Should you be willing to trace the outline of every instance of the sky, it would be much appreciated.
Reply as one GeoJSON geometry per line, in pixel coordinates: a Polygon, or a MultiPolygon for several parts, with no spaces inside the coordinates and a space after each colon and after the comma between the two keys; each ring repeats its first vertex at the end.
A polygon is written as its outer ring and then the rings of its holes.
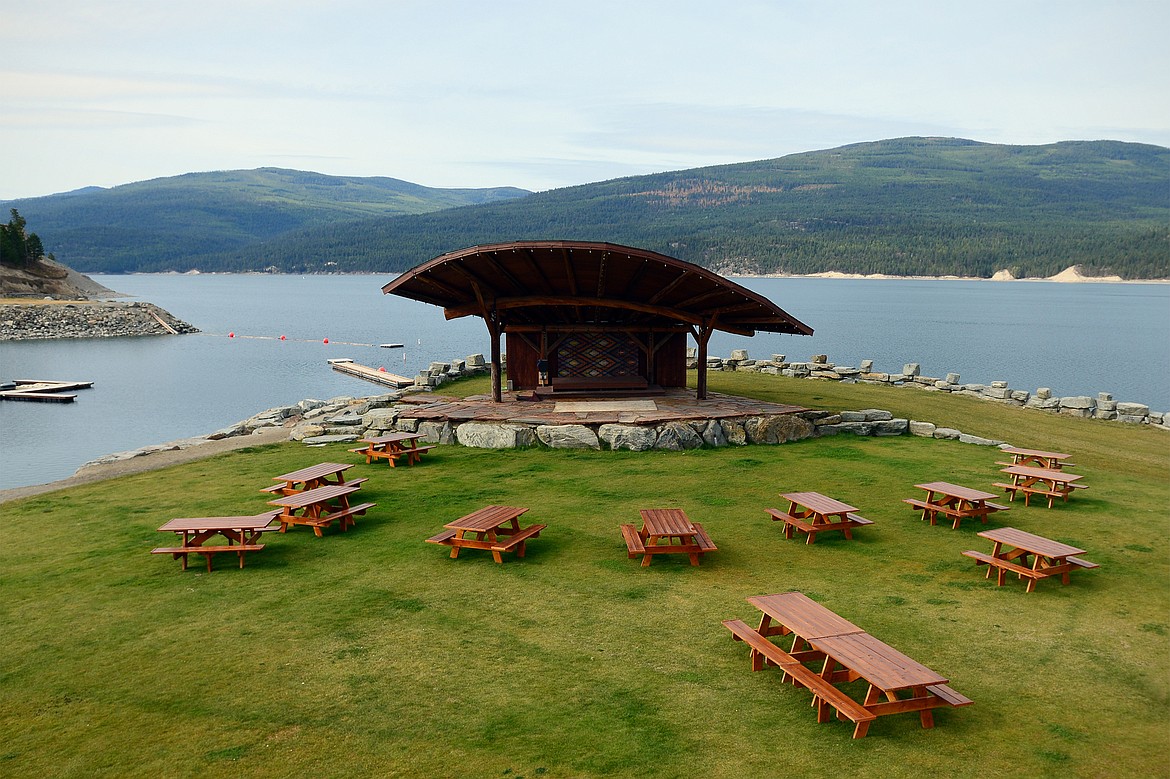
{"type": "Polygon", "coordinates": [[[647,1],[477,0],[0,0],[0,199],[15,199],[202,171],[279,167],[350,176],[387,176],[433,187],[515,186],[537,191],[640,174],[773,158],[799,152],[905,136],[945,136],[1008,144],[1042,144],[1065,140],[1110,139],[1170,146],[1170,3],[1160,0],[932,0],[647,1]]]}

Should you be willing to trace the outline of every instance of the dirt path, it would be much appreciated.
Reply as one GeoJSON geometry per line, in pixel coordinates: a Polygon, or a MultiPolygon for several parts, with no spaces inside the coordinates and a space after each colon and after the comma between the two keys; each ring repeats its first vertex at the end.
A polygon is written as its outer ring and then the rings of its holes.
{"type": "Polygon", "coordinates": [[[0,490],[0,503],[10,501],[85,484],[189,462],[249,446],[269,444],[287,440],[288,431],[283,428],[262,428],[251,435],[231,437],[194,446],[180,450],[155,452],[112,463],[85,467],[69,478],[44,484],[0,490]]]}

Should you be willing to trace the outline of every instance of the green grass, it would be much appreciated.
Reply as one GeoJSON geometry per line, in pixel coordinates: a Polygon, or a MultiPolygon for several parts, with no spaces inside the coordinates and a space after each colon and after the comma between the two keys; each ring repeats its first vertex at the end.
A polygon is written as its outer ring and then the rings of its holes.
{"type": "Polygon", "coordinates": [[[822,775],[873,776],[1155,776],[1168,771],[1170,557],[1167,539],[1170,461],[1165,432],[1070,419],[906,390],[715,373],[711,388],[833,409],[879,407],[976,433],[1070,451],[1091,488],[1051,510],[1018,505],[991,519],[1080,546],[1101,569],[1074,573],[1070,586],[1044,580],[1031,595],[1015,579],[998,589],[960,551],[991,548],[973,525],[929,527],[901,502],[921,480],[944,479],[981,488],[998,479],[997,450],[919,438],[830,438],[782,445],[666,453],[471,450],[440,446],[415,468],[358,465],[363,498],[379,504],[348,533],[316,538],[304,528],[276,537],[241,570],[222,559],[213,574],[147,552],[171,541],[154,530],[171,517],[262,511],[271,475],[324,460],[353,461],[345,449],[279,444],[4,504],[0,542],[0,770],[6,776],[496,776],[500,777],[822,775]],[[718,623],[727,618],[757,619],[746,596],[799,589],[950,679],[975,705],[936,713],[937,728],[922,731],[914,714],[882,718],[857,742],[848,723],[816,724],[808,693],[781,685],[777,671],[750,673],[747,651],[718,623]],[[525,520],[549,524],[523,560],[465,551],[457,561],[424,540],[447,521],[488,503],[531,506],[525,520]],[[721,549],[694,569],[684,559],[658,559],[646,570],[627,558],[617,524],[637,521],[638,508],[678,505],[706,527],[721,549]],[[847,541],[829,533],[812,546],[788,540],[764,514],[783,490],[817,490],[856,505],[876,523],[847,541]]]}

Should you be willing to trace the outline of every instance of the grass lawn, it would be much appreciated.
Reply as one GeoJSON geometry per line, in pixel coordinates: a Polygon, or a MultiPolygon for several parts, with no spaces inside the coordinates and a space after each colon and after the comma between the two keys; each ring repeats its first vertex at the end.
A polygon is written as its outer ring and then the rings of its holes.
{"type": "MultiPolygon", "coordinates": [[[[1071,452],[1089,487],[1050,511],[1040,503],[992,516],[989,526],[1010,525],[1084,548],[1100,569],[1074,572],[1069,587],[1048,579],[1029,595],[1017,579],[998,589],[961,550],[991,551],[977,524],[927,526],[901,499],[916,496],[915,482],[943,479],[983,489],[999,478],[996,449],[928,439],[835,437],[782,445],[669,452],[490,451],[438,446],[414,468],[359,464],[349,473],[370,477],[359,495],[379,504],[349,532],[316,537],[305,527],[277,535],[240,570],[222,556],[210,576],[195,557],[189,570],[148,550],[172,542],[155,529],[173,517],[260,512],[273,475],[322,461],[356,461],[345,447],[268,446],[8,503],[0,507],[0,771],[6,777],[191,776],[473,776],[496,777],[838,775],[867,777],[1164,776],[1170,769],[1170,516],[1170,433],[1131,426],[1065,418],[936,393],[738,374],[711,374],[711,389],[832,410],[875,407],[1021,445],[1071,452]],[[915,714],[881,717],[858,742],[848,721],[817,725],[809,692],[782,685],[777,670],[750,673],[748,651],[719,624],[725,618],[758,619],[746,596],[798,589],[944,676],[975,705],[936,711],[934,730],[922,730],[915,714]],[[447,549],[422,542],[448,521],[489,503],[530,506],[522,522],[549,525],[521,560],[468,550],[450,561],[447,549]],[[617,526],[649,507],[680,507],[705,526],[720,549],[693,569],[684,556],[657,557],[648,569],[628,558],[617,526]],[[853,542],[828,532],[812,546],[787,540],[763,512],[792,490],[819,491],[854,505],[877,524],[857,531],[853,542]]],[[[442,391],[479,392],[485,385],[467,382],[442,391]]]]}

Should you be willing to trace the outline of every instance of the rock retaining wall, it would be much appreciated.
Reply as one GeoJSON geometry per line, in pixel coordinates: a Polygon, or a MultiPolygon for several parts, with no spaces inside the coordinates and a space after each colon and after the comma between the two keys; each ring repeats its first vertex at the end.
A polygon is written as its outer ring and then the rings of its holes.
{"type": "MultiPolygon", "coordinates": [[[[808,362],[789,362],[785,355],[773,354],[769,360],[751,360],[745,350],[733,350],[729,358],[707,357],[707,371],[746,371],[791,377],[898,386],[962,395],[1060,414],[1136,424],[1147,424],[1170,430],[1170,412],[1152,411],[1147,404],[1115,401],[1111,394],[1102,392],[1094,396],[1055,397],[1050,388],[1039,388],[1034,393],[1010,388],[1006,382],[994,381],[989,384],[962,383],[958,373],[948,373],[943,377],[922,377],[919,363],[906,363],[898,373],[874,372],[873,360],[864,360],[856,367],[838,365],[828,361],[827,355],[813,355],[808,362]]],[[[698,365],[692,348],[688,353],[688,367],[693,368],[698,365]]]]}
{"type": "Polygon", "coordinates": [[[199,330],[178,319],[166,311],[149,303],[94,302],[61,303],[45,302],[0,305],[0,341],[75,338],[118,337],[193,333],[199,330]]]}

